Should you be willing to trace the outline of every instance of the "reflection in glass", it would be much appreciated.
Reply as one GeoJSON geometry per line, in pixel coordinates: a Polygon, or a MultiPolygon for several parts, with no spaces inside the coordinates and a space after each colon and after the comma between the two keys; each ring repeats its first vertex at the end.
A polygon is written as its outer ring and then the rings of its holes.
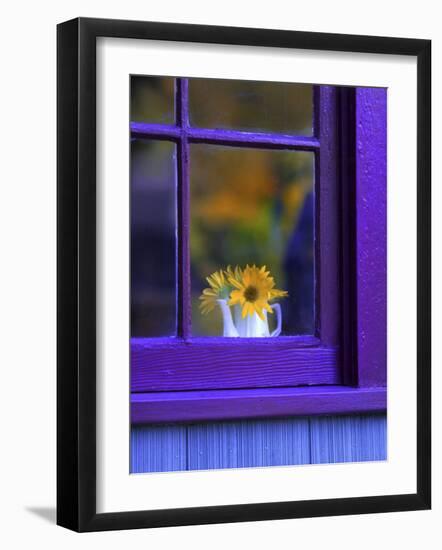
{"type": "MultiPolygon", "coordinates": [[[[203,316],[198,308],[200,295],[204,287],[208,287],[205,277],[227,265],[246,264],[266,265],[274,277],[278,288],[288,290],[290,296],[280,302],[283,315],[282,335],[314,334],[314,154],[309,152],[265,150],[242,148],[232,148],[213,145],[193,144],[191,148],[191,265],[192,287],[192,335],[222,335],[222,317],[218,307],[208,315],[203,316]]],[[[275,315],[270,315],[269,320],[274,323],[275,315]]]]}
{"type": "Polygon", "coordinates": [[[174,78],[166,77],[138,76],[133,75],[130,80],[131,88],[131,109],[130,120],[136,122],[174,124],[174,78]]]}
{"type": "Polygon", "coordinates": [[[169,142],[150,140],[132,140],[131,145],[131,337],[172,336],[176,334],[176,189],[175,145],[169,142]]]}
{"type": "Polygon", "coordinates": [[[311,136],[313,123],[313,86],[305,84],[205,79],[189,79],[190,99],[190,116],[191,124],[195,126],[213,128],[237,129],[253,131],[275,132],[311,136]]]}

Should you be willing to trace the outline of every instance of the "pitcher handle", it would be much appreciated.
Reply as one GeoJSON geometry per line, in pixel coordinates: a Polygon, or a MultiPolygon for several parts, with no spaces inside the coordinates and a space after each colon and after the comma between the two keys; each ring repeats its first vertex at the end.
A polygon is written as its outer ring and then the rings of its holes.
{"type": "Polygon", "coordinates": [[[271,337],[275,337],[280,335],[282,328],[282,312],[280,304],[276,303],[272,304],[272,308],[276,311],[277,323],[276,329],[270,334],[271,337]]]}

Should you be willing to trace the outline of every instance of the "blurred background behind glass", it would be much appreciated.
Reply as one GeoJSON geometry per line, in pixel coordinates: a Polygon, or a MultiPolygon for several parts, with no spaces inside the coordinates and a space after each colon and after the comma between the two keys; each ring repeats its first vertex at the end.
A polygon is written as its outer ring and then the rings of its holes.
{"type": "Polygon", "coordinates": [[[287,83],[210,79],[189,79],[190,115],[190,121],[193,126],[212,128],[237,129],[249,131],[275,132],[285,134],[311,136],[313,124],[313,87],[310,85],[287,83]]]}
{"type": "Polygon", "coordinates": [[[176,146],[172,142],[136,139],[131,142],[131,337],[176,336],[176,175],[176,146]]]}
{"type": "Polygon", "coordinates": [[[290,297],[280,300],[283,311],[283,335],[304,334],[314,334],[314,272],[314,216],[313,183],[314,157],[312,153],[227,147],[194,143],[191,147],[191,253],[193,314],[192,319],[192,334],[197,335],[222,335],[222,319],[218,309],[203,317],[198,309],[198,296],[206,285],[205,276],[228,265],[266,265],[275,279],[278,288],[288,290],[290,297]]]}
{"type": "Polygon", "coordinates": [[[131,98],[130,107],[130,120],[136,122],[142,122],[166,124],[174,124],[174,93],[175,79],[167,77],[155,77],[131,76],[130,83],[130,94],[131,98]]]}

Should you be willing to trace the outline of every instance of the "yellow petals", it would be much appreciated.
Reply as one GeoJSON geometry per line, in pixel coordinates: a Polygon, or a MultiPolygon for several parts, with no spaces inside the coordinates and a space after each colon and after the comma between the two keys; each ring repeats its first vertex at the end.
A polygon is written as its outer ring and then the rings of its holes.
{"type": "Polygon", "coordinates": [[[264,312],[273,313],[273,309],[269,303],[271,299],[288,297],[287,291],[275,289],[275,281],[265,266],[259,267],[247,264],[245,268],[228,266],[225,270],[216,271],[206,278],[211,288],[204,289],[200,298],[201,302],[200,307],[203,314],[213,311],[218,299],[228,299],[228,306],[240,304],[241,308],[241,314],[244,319],[248,315],[253,316],[255,312],[261,320],[265,320],[264,312]]]}
{"type": "Polygon", "coordinates": [[[229,305],[234,305],[239,303],[242,307],[242,317],[244,318],[248,315],[252,316],[256,312],[259,317],[264,321],[264,310],[270,313],[274,313],[268,301],[277,297],[284,297],[288,295],[286,291],[274,289],[275,282],[273,278],[269,276],[270,272],[266,270],[266,266],[259,267],[246,265],[246,267],[240,272],[240,276],[235,276],[231,274],[232,270],[228,268],[226,272],[228,275],[228,283],[235,289],[231,291],[229,305]]]}
{"type": "Polygon", "coordinates": [[[271,299],[279,297],[286,297],[288,296],[288,292],[286,291],[275,289],[271,289],[270,292],[270,299],[271,299]]]}
{"type": "Polygon", "coordinates": [[[199,298],[201,301],[199,307],[202,313],[206,314],[210,312],[214,309],[218,299],[228,297],[230,290],[224,271],[220,270],[213,273],[206,278],[207,281],[211,287],[203,290],[202,294],[199,298]]]}

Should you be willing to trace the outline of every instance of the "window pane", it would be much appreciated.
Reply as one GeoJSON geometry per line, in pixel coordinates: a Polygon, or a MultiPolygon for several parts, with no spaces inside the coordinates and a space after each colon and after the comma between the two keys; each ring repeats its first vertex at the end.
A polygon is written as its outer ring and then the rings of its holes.
{"type": "MultiPolygon", "coordinates": [[[[282,310],[282,335],[314,334],[314,154],[309,152],[265,150],[223,147],[214,145],[194,144],[191,148],[191,226],[192,328],[194,335],[223,335],[223,323],[219,305],[205,315],[199,309],[199,297],[205,287],[209,286],[205,278],[212,273],[228,266],[265,265],[275,280],[277,289],[288,290],[288,298],[274,300],[280,303],[282,310]]],[[[274,323],[276,315],[269,316],[269,323],[274,323]]]]}
{"type": "Polygon", "coordinates": [[[176,173],[175,145],[168,142],[149,140],[132,140],[131,146],[131,337],[172,336],[176,334],[176,173]]]}
{"type": "Polygon", "coordinates": [[[201,127],[234,129],[304,135],[308,136],[312,135],[313,107],[313,86],[304,84],[202,79],[191,79],[189,84],[190,90],[190,117],[192,125],[201,127]]]}
{"type": "Polygon", "coordinates": [[[131,76],[131,121],[137,122],[174,124],[174,78],[142,76],[131,76]]]}

